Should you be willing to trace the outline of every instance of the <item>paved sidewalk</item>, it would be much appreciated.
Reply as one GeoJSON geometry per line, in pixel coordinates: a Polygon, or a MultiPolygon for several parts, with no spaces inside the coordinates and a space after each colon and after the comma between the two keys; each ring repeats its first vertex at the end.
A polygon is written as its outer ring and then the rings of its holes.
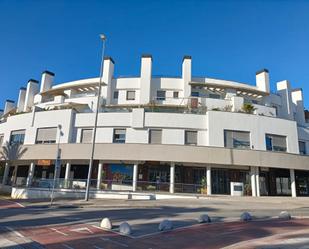
{"type": "Polygon", "coordinates": [[[73,249],[94,248],[98,249],[103,248],[115,249],[122,248],[147,249],[153,248],[160,249],[172,249],[176,248],[181,249],[208,249],[227,248],[231,249],[240,248],[290,248],[297,249],[309,245],[308,237],[309,233],[309,219],[295,219],[288,221],[275,219],[271,220],[246,222],[233,222],[210,224],[202,224],[167,232],[162,232],[138,238],[133,238],[106,231],[94,226],[87,224],[77,224],[65,226],[43,227],[32,229],[25,229],[18,231],[25,236],[40,243],[49,249],[63,249],[68,248],[73,249]],[[269,247],[272,244],[277,247],[269,247]],[[277,246],[279,242],[281,247],[277,246]]]}
{"type": "MultiPolygon", "coordinates": [[[[230,246],[232,248],[255,248],[251,246],[256,244],[256,248],[262,248],[273,243],[283,242],[287,245],[291,243],[297,247],[296,242],[290,239],[296,239],[298,244],[303,244],[307,243],[302,236],[309,237],[306,230],[309,224],[309,198],[287,198],[283,197],[271,198],[266,197],[258,198],[246,197],[238,198],[223,196],[215,196],[210,198],[194,199],[153,200],[149,201],[123,200],[92,200],[86,203],[82,200],[57,200],[53,207],[49,208],[49,201],[27,200],[12,201],[8,200],[0,200],[0,228],[10,227],[24,236],[13,239],[14,234],[10,234],[10,243],[22,242],[25,248],[35,241],[49,248],[93,248],[97,249],[104,248],[120,248],[124,247],[140,249],[161,248],[165,249],[172,248],[184,249],[219,248],[230,246]],[[117,233],[117,226],[126,220],[132,227],[133,233],[131,237],[122,236],[117,233]],[[169,219],[173,221],[175,230],[164,233],[158,233],[158,224],[164,219],[169,219]],[[114,232],[107,232],[98,227],[99,223],[105,217],[109,217],[115,227],[114,232]],[[303,218],[289,221],[282,221],[277,218],[269,220],[270,217],[277,217],[282,210],[287,210],[295,217],[303,218]],[[199,215],[208,213],[215,223],[201,225],[196,223],[199,215]],[[240,213],[250,211],[256,220],[248,223],[239,222],[240,213]],[[22,239],[29,239],[28,243],[22,239]],[[252,244],[245,244],[248,240],[252,244]],[[277,237],[282,234],[285,237],[277,237]]],[[[7,232],[0,232],[0,243],[8,243],[7,232]]]]}

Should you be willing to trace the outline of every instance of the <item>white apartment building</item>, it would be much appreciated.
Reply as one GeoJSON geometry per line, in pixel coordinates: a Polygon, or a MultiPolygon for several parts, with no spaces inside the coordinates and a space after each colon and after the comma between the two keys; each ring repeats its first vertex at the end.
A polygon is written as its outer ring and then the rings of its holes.
{"type": "MultiPolygon", "coordinates": [[[[231,182],[243,183],[245,195],[257,196],[268,195],[309,196],[309,118],[304,109],[302,90],[292,88],[290,82],[286,80],[277,83],[277,90],[274,94],[270,90],[269,72],[265,69],[257,72],[255,85],[205,77],[195,77],[191,74],[192,68],[192,61],[190,56],[183,57],[181,77],[156,77],[152,75],[152,55],[142,55],[140,75],[135,77],[114,77],[114,60],[109,57],[104,58],[103,86],[101,96],[91,186],[99,191],[110,190],[145,191],[178,193],[231,194],[231,182]]],[[[0,131],[1,163],[4,169],[2,184],[25,188],[49,188],[51,180],[57,175],[57,188],[83,189],[87,178],[95,114],[99,78],[91,78],[58,84],[54,84],[54,74],[45,70],[40,82],[30,79],[25,87],[20,88],[17,103],[7,99],[1,115],[0,131]],[[60,153],[61,169],[55,173],[55,164],[58,152],[60,153]]]]}

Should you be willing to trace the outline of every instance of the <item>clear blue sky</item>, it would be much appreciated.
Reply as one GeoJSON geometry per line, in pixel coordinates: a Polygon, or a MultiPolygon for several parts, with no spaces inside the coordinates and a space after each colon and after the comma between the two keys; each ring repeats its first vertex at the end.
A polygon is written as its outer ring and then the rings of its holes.
{"type": "Polygon", "coordinates": [[[141,1],[129,0],[119,1],[115,0],[103,1],[52,0],[48,1],[0,0],[0,78],[1,84],[0,109],[3,105],[6,98],[17,100],[19,87],[26,86],[27,81],[31,78],[40,80],[42,70],[50,70],[56,74],[56,83],[90,77],[98,76],[100,60],[100,42],[98,34],[102,32],[108,36],[107,52],[116,62],[115,75],[138,75],[140,68],[140,56],[144,53],[153,54],[153,75],[180,75],[183,55],[191,55],[193,60],[193,75],[214,77],[255,84],[255,72],[263,67],[270,70],[272,89],[277,81],[288,79],[295,88],[301,87],[304,91],[306,108],[309,107],[309,1],[176,1],[141,1]]]}

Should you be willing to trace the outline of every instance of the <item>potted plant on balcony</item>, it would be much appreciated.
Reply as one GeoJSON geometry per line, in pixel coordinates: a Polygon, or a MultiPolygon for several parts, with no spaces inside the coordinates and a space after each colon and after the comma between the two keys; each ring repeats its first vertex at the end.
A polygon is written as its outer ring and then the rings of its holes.
{"type": "Polygon", "coordinates": [[[242,108],[242,109],[245,113],[252,114],[253,114],[253,113],[256,109],[253,105],[249,103],[245,103],[242,108]]]}
{"type": "Polygon", "coordinates": [[[201,184],[200,182],[201,186],[201,189],[200,190],[201,194],[205,194],[206,196],[207,192],[207,178],[204,176],[201,180],[201,184]]]}

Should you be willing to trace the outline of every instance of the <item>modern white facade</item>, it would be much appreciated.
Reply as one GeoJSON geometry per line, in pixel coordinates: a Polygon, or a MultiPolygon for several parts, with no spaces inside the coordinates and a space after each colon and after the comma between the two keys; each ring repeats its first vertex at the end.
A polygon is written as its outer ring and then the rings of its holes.
{"type": "MultiPolygon", "coordinates": [[[[230,182],[244,182],[246,193],[254,196],[267,195],[309,195],[309,130],[308,115],[304,109],[302,89],[293,89],[288,80],[278,82],[276,94],[270,91],[269,71],[265,69],[256,73],[256,85],[218,79],[195,77],[191,74],[192,62],[190,56],[185,56],[182,63],[181,77],[156,77],[152,75],[152,58],[149,54],[141,57],[140,76],[114,78],[114,60],[107,56],[104,61],[103,86],[102,90],[96,139],[95,164],[92,176],[94,188],[103,189],[138,191],[158,191],[203,193],[206,188],[208,194],[230,194],[230,182]]],[[[62,166],[59,172],[59,187],[68,188],[84,188],[88,170],[97,96],[96,95],[99,78],[91,78],[58,84],[54,84],[54,74],[45,70],[40,81],[30,80],[25,88],[20,88],[17,104],[8,99],[2,112],[0,127],[0,144],[4,146],[2,162],[5,166],[3,184],[9,184],[32,187],[44,187],[54,176],[54,166],[59,146],[62,166]]]]}

